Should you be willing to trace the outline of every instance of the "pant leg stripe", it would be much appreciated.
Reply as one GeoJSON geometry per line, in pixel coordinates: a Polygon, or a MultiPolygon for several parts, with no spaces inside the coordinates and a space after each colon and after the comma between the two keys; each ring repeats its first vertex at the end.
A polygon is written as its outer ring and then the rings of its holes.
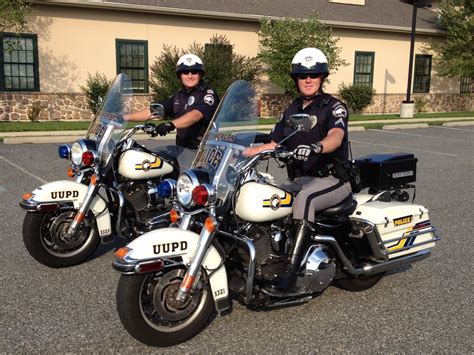
{"type": "Polygon", "coordinates": [[[337,189],[343,186],[345,184],[341,181],[338,182],[338,183],[323,190],[315,192],[315,193],[309,195],[306,201],[304,215],[304,219],[308,221],[308,218],[310,206],[312,199],[313,199],[321,195],[328,193],[337,189]]]}

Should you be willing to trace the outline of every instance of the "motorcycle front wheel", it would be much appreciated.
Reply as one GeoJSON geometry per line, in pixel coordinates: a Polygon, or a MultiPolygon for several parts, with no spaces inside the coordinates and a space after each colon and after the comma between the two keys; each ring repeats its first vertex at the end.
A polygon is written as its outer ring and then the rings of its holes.
{"type": "Polygon", "coordinates": [[[187,341],[196,335],[206,327],[214,313],[214,303],[209,284],[203,279],[193,294],[188,296],[186,302],[180,302],[175,299],[185,274],[185,269],[176,268],[161,272],[138,275],[122,275],[119,281],[116,296],[117,308],[120,320],[128,333],[141,342],[150,346],[165,347],[175,345],[187,341]]]}
{"type": "Polygon", "coordinates": [[[85,218],[76,234],[71,238],[66,237],[66,233],[76,214],[75,210],[63,212],[58,211],[50,212],[27,212],[23,224],[23,239],[26,249],[33,258],[42,264],[54,268],[59,268],[73,266],[82,262],[95,251],[99,243],[100,239],[95,223],[91,217],[85,218]]]}

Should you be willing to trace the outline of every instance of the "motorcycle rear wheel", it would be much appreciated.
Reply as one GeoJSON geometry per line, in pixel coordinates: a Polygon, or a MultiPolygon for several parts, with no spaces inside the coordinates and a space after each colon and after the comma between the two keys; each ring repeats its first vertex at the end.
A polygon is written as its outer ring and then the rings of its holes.
{"type": "Polygon", "coordinates": [[[33,258],[42,264],[54,268],[60,268],[67,267],[79,264],[94,252],[100,242],[100,238],[95,224],[87,217],[83,222],[83,228],[79,230],[74,240],[69,240],[62,239],[76,212],[75,209],[67,212],[27,212],[23,224],[23,239],[26,249],[33,258]]]}
{"type": "Polygon", "coordinates": [[[182,305],[174,299],[185,274],[185,269],[176,268],[162,272],[137,275],[122,275],[119,281],[116,296],[116,300],[119,317],[124,327],[130,335],[145,344],[158,347],[165,347],[175,345],[187,341],[203,330],[208,324],[215,312],[214,303],[208,282],[202,282],[202,289],[197,289],[182,305]]]}
{"type": "Polygon", "coordinates": [[[355,278],[348,278],[340,279],[335,281],[336,286],[345,290],[354,292],[358,292],[366,290],[371,288],[377,284],[383,277],[385,274],[384,272],[370,276],[355,278]]]}

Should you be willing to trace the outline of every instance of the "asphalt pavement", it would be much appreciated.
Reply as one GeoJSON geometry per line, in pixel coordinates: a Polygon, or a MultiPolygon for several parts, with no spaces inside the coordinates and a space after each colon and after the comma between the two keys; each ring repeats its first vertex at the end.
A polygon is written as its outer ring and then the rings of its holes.
{"type": "MultiPolygon", "coordinates": [[[[85,264],[65,269],[51,269],[37,263],[26,251],[22,241],[22,222],[25,212],[17,205],[23,194],[46,182],[67,178],[67,162],[57,157],[57,144],[0,144],[0,199],[1,243],[0,255],[2,262],[0,305],[0,353],[171,353],[309,353],[338,352],[363,354],[402,353],[416,354],[427,353],[474,354],[473,327],[474,322],[472,260],[474,222],[472,210],[474,198],[474,126],[465,125],[453,127],[444,126],[404,130],[367,130],[350,134],[354,155],[401,152],[412,153],[418,158],[416,202],[429,208],[431,222],[438,227],[441,238],[430,258],[387,275],[373,289],[354,294],[331,286],[322,295],[303,305],[262,312],[251,311],[234,302],[234,309],[229,315],[217,318],[200,334],[186,343],[166,349],[155,349],[141,344],[128,335],[120,323],[115,307],[115,293],[119,274],[110,268],[113,258],[112,247],[101,247],[85,264]]],[[[143,141],[150,147],[159,143],[153,140],[143,141]]]]}

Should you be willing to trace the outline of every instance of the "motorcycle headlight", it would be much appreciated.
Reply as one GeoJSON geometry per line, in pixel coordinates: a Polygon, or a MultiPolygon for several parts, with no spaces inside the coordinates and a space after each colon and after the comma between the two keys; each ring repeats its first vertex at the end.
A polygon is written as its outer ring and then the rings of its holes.
{"type": "Polygon", "coordinates": [[[94,141],[83,139],[77,141],[72,144],[71,149],[70,158],[72,163],[80,168],[83,164],[82,157],[83,157],[83,153],[87,151],[92,151],[96,150],[96,145],[94,141]]]}
{"type": "Polygon", "coordinates": [[[186,207],[191,207],[195,205],[192,195],[193,190],[198,186],[205,183],[208,183],[208,176],[206,172],[201,170],[191,169],[180,175],[177,181],[176,186],[176,190],[177,198],[180,204],[186,207]]]}

